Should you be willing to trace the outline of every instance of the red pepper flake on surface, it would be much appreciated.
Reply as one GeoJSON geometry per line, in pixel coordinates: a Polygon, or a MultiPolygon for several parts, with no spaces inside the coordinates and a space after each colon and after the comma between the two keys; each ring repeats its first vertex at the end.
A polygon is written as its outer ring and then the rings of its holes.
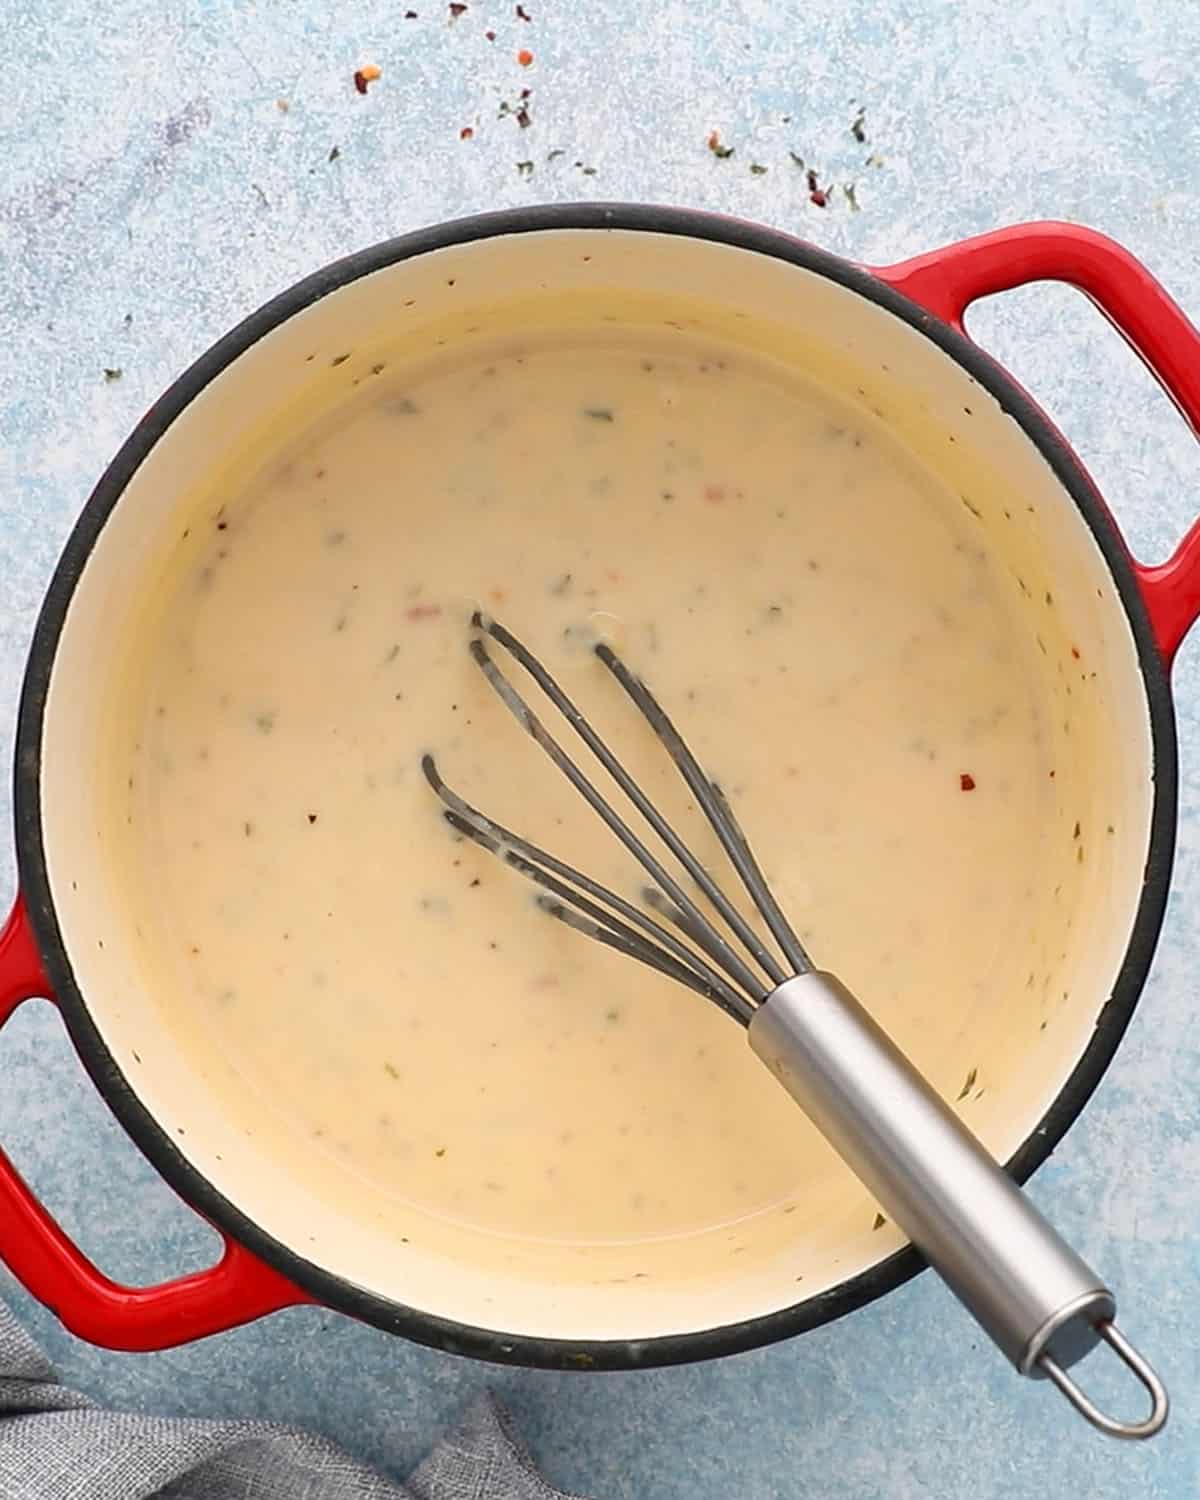
{"type": "Polygon", "coordinates": [[[809,201],[819,208],[826,208],[828,201],[827,191],[819,186],[817,170],[809,167],[806,172],[806,180],[809,191],[809,201]]]}
{"type": "Polygon", "coordinates": [[[976,783],[974,777],[969,773],[961,773],[959,778],[960,788],[963,792],[968,792],[973,791],[976,787],[976,783]]]}
{"type": "Polygon", "coordinates": [[[461,0],[452,0],[448,7],[451,21],[455,21],[465,14],[469,6],[461,0]]]}
{"type": "Polygon", "coordinates": [[[534,53],[528,49],[520,49],[517,54],[517,61],[520,66],[527,67],[531,65],[534,60],[534,53]]]}
{"type": "Polygon", "coordinates": [[[405,612],[405,618],[412,622],[435,618],[441,615],[441,606],[433,603],[427,603],[410,606],[405,612]]]}
{"type": "Polygon", "coordinates": [[[722,143],[719,132],[715,129],[710,132],[706,142],[708,150],[719,160],[726,160],[734,154],[735,148],[722,143]]]}
{"type": "Polygon", "coordinates": [[[460,140],[467,141],[473,139],[474,133],[473,127],[469,126],[464,126],[460,131],[460,140]]]}
{"type": "Polygon", "coordinates": [[[488,30],[484,32],[486,40],[493,43],[496,39],[496,34],[494,30],[488,30]]]}
{"type": "Polygon", "coordinates": [[[516,4],[515,9],[515,13],[518,19],[527,22],[532,22],[532,17],[521,4],[516,4]]]}
{"type": "Polygon", "coordinates": [[[378,80],[381,76],[381,68],[374,64],[367,64],[355,71],[353,78],[355,88],[360,95],[366,95],[370,84],[378,80]]]}
{"type": "Polygon", "coordinates": [[[409,20],[419,19],[418,14],[415,10],[406,10],[404,14],[404,19],[409,20]]]}

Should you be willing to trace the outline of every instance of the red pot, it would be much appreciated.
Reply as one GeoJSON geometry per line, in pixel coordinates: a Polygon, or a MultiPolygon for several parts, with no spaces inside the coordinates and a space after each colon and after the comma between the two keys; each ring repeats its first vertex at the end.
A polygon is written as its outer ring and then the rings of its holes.
{"type": "MultiPolygon", "coordinates": [[[[615,1288],[598,1337],[596,1311],[554,1327],[515,1315],[488,1326],[468,1299],[451,1290],[407,1299],[391,1268],[341,1264],[336,1254],[300,1253],[273,1216],[268,1183],[255,1193],[196,1143],[185,1150],[148,1099],[157,1089],[129,1063],[143,1018],[137,999],[96,978],[88,911],[72,896],[75,745],[88,743],[88,681],[104,677],[104,620],[145,561],[131,537],[155,524],[142,480],[183,447],[197,454],[217,440],[205,423],[311,378],[299,353],[349,317],[370,329],[440,286],[450,265],[504,286],[523,276],[541,289],[574,274],[579,249],[644,293],[675,285],[802,323],[846,360],[861,360],[926,394],[928,414],[951,436],[968,425],[1011,484],[1031,498],[1029,532],[1107,670],[1120,744],[1107,743],[1109,790],[1127,800],[1130,834],[1111,873],[1111,897],[1079,957],[1080,990],[1054,1045],[1017,1035],[985,1141],[1022,1182],[1046,1157],[1080,1111],[1115,1053],[1147,974],[1167,899],[1176,817],[1176,742],[1169,678],[1172,657],[1200,609],[1200,524],[1165,565],[1143,566],[1130,557],[1111,516],[1071,448],[1016,383],[964,335],[962,314],[974,299],[1041,279],[1063,280],[1088,294],[1134,347],[1194,428],[1200,421],[1200,335],[1147,271],[1111,240],[1065,224],[1028,225],[981,237],[890,268],[864,269],[766,229],[702,214],[657,208],[580,205],[484,216],[390,241],[322,270],[255,313],[187,370],[147,413],[99,483],[68,542],[44,603],[27,666],[16,745],[16,837],[21,893],[0,939],[0,1025],[29,996],[57,1003],[83,1063],[118,1119],[166,1179],[226,1240],[216,1267],[150,1288],[124,1288],[100,1273],[64,1234],[0,1153],[0,1258],[76,1334],[110,1348],[149,1350],[204,1337],[295,1303],[316,1302],[443,1349],[511,1362],[561,1367],[618,1367],[673,1362],[733,1352],[816,1327],[894,1288],[922,1267],[915,1251],[878,1242],[801,1300],[765,1275],[761,1289],[713,1294],[703,1317],[675,1318],[615,1288]]],[[[98,866],[89,871],[89,899],[104,904],[98,866]]]]}

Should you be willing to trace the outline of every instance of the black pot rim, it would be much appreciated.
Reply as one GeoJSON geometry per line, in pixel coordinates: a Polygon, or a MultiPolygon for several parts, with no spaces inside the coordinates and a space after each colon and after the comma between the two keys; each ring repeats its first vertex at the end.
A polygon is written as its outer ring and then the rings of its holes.
{"type": "Polygon", "coordinates": [[[70,1036],[90,1077],[132,1140],[176,1192],[209,1221],[329,1308],[440,1350],[502,1363],[548,1368],[625,1369],[703,1360],[747,1350],[827,1324],[899,1286],[923,1269],[924,1261],[912,1247],[895,1253],[869,1269],[788,1309],[713,1329],[641,1340],[566,1340],[506,1333],[457,1323],[379,1297],[300,1257],[256,1226],[187,1161],[138,1098],[103,1042],[76,981],[51,897],[42,836],[41,774],[44,710],[57,645],[76,584],[109,514],[152,446],[195,397],[239,355],[291,316],[362,276],[428,252],[497,236],[559,230],[632,230],[711,241],[783,260],[861,295],[921,333],[993,395],[1030,438],[1075,503],[1105,559],[1131,627],[1149,706],[1154,782],[1150,835],[1142,894],[1114,991],[1099,1012],[1091,1040],[1047,1112],[1006,1166],[1021,1183],[1047,1158],[1087,1102],[1114,1055],[1145,983],[1164,914],[1174,850],[1177,786],[1175,719],[1169,681],[1125,545],[1107,509],[1075,454],[1028,395],[984,351],[867,270],[778,231],[700,211],[647,205],[584,203],[540,206],[473,216],[393,238],[335,262],[275,297],[217,342],[169,387],[138,424],[99,480],[65,546],[39,613],[22,688],[14,764],[15,837],[20,882],[35,936],[70,1036]]]}

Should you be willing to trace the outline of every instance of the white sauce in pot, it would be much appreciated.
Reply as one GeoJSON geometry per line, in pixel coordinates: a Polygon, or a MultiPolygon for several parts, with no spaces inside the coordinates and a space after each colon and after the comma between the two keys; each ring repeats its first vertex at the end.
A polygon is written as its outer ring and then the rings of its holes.
{"type": "Polygon", "coordinates": [[[478,807],[634,898],[639,871],[508,714],[467,655],[471,609],[491,611],[540,655],[725,881],[733,882],[669,763],[587,645],[601,631],[643,675],[730,796],[779,897],[819,964],[836,971],[952,1097],[964,1081],[937,1072],[970,1013],[1025,985],[1044,830],[1053,807],[1053,752],[1030,637],[1013,629],[1010,579],[995,576],[965,499],[937,484],[871,419],[831,402],[783,366],[682,335],[628,330],[605,337],[542,335],[365,379],[353,414],[312,433],[187,531],[181,575],[130,678],[137,722],[128,748],[130,852],[141,883],[139,925],[171,1025],[224,1062],[229,1112],[252,1123],[270,1109],[285,1171],[339,1173],[400,1238],[414,1208],[493,1235],[550,1241],[637,1241],[698,1232],[806,1198],[830,1168],[796,1109],[749,1052],[741,1031],[700,998],[566,930],[534,909],[530,885],[448,829],[418,767],[429,749],[450,785],[478,807]]]}

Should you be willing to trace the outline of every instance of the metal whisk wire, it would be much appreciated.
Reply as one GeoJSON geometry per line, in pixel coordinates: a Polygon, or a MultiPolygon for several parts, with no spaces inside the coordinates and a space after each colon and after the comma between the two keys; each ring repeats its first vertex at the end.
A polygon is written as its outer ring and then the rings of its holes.
{"type": "Polygon", "coordinates": [[[654,884],[641,892],[646,903],[681,930],[691,942],[685,945],[666,927],[606,887],[489,819],[446,786],[431,755],[422,757],[424,775],[445,806],[450,824],[543,888],[538,906],[574,929],[643,962],[710,999],[745,1025],[758,1005],[787,978],[813,968],[803,946],[772,895],[745,836],[719,786],[708,777],[661,705],[609,646],[599,643],[593,650],[644,717],[684,779],[782,953],[782,964],[702,863],[653,804],[561,686],[531,652],[501,624],[476,611],[469,651],[494,690],[519,722],[638,862],[654,884]],[[484,636],[496,642],[518,662],[573,729],[678,862],[747,953],[748,962],[557,741],[489,653],[484,636]]]}
{"type": "Polygon", "coordinates": [[[627,900],[491,819],[465,801],[442,781],[431,754],[421,759],[425,777],[444,804],[446,823],[558,898],[537,897],[540,908],[587,935],[676,979],[714,1002],[734,1018],[747,1025],[753,1013],[749,1001],[699,956],[627,900]],[[666,952],[563,882],[569,881],[598,898],[661,943],[666,952]]]}

